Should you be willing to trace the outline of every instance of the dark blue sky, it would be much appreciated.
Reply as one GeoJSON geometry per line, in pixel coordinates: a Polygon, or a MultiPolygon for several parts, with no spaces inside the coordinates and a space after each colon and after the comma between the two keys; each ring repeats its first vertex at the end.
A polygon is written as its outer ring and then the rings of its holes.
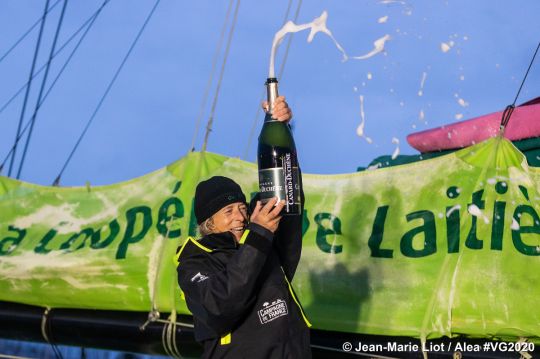
{"type": "MultiPolygon", "coordinates": [[[[306,43],[307,31],[294,35],[283,77],[279,79],[281,93],[286,95],[295,115],[295,137],[304,173],[353,173],[358,165],[366,165],[377,156],[394,152],[393,136],[399,139],[401,153],[416,153],[406,143],[405,136],[409,133],[503,109],[512,102],[540,36],[540,2],[534,0],[514,1],[386,1],[328,0],[302,2],[298,22],[309,22],[327,9],[329,29],[350,55],[362,55],[372,50],[374,41],[388,33],[391,37],[382,53],[368,59],[341,62],[341,55],[328,37],[319,33],[311,44],[306,43]],[[355,133],[361,121],[359,95],[364,96],[365,134],[374,140],[371,145],[355,133]],[[418,95],[424,72],[425,80],[422,97],[418,95]],[[445,53],[441,47],[443,43],[453,45],[445,53]]],[[[162,0],[62,178],[62,185],[107,184],[125,180],[148,173],[180,158],[189,151],[197,119],[229,1],[182,1],[162,0]]],[[[155,1],[111,0],[105,7],[71,62],[40,110],[22,174],[22,180],[50,185],[58,173],[155,1]]],[[[236,25],[207,150],[230,156],[244,157],[266,77],[273,35],[281,26],[290,1],[242,1],[236,25]]],[[[29,0],[5,0],[0,3],[0,57],[41,16],[45,1],[29,0]]],[[[0,65],[0,109],[27,79],[38,32],[36,28],[0,65]]],[[[69,0],[59,41],[60,45],[101,5],[102,0],[69,0]]],[[[22,107],[23,93],[0,114],[0,155],[2,161],[12,144],[22,107]]],[[[61,0],[47,19],[38,65],[46,62],[62,4],[61,0]]],[[[518,103],[540,95],[540,66],[538,61],[531,71],[518,103]]],[[[219,72],[214,77],[196,146],[200,150],[219,72]]],[[[52,61],[48,84],[53,80],[79,37],[52,61]]],[[[32,85],[25,121],[32,115],[42,77],[38,76],[32,85]]],[[[256,140],[262,118],[261,114],[246,159],[255,160],[256,140]]],[[[299,1],[292,1],[289,19],[294,17],[299,1]]],[[[277,58],[278,68],[282,61],[284,42],[277,58]]],[[[224,50],[217,63],[219,71],[224,50]]],[[[16,163],[20,161],[21,145],[16,163]]]]}

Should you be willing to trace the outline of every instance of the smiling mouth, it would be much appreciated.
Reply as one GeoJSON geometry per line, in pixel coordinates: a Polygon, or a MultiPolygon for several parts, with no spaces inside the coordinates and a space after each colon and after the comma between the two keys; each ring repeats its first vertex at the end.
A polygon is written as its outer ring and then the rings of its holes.
{"type": "Polygon", "coordinates": [[[245,228],[246,227],[242,226],[240,227],[235,227],[230,229],[231,232],[235,234],[242,234],[244,232],[245,228]]]}

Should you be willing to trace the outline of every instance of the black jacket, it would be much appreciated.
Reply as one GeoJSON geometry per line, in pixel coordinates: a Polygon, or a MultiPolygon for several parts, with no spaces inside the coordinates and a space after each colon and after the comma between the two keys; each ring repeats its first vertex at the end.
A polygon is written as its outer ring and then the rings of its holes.
{"type": "Polygon", "coordinates": [[[311,358],[308,322],[290,284],[300,258],[301,246],[301,216],[284,216],[275,234],[254,223],[248,225],[240,245],[236,242],[233,235],[229,232],[205,236],[198,241],[189,238],[178,251],[178,282],[185,296],[188,307],[193,314],[195,327],[195,339],[203,344],[204,350],[203,358],[292,358],[296,359],[311,358]]]}

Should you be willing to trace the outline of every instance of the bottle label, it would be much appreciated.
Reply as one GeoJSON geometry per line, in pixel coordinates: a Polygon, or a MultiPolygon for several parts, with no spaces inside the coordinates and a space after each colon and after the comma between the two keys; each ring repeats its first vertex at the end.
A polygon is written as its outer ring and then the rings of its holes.
{"type": "Polygon", "coordinates": [[[281,200],[285,200],[285,212],[289,213],[293,210],[293,206],[300,204],[300,191],[298,167],[292,166],[292,159],[290,153],[286,153],[282,159],[282,167],[265,169],[259,170],[259,182],[261,197],[261,201],[264,203],[273,197],[277,197],[281,200]]]}

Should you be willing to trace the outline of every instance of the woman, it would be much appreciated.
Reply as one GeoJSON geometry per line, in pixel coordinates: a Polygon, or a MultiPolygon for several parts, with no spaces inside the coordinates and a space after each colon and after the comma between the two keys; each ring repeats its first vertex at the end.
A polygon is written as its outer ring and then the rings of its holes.
{"type": "MultiPolygon", "coordinates": [[[[195,214],[202,237],[198,242],[190,237],[178,251],[178,282],[185,296],[188,307],[193,314],[195,327],[195,339],[203,345],[203,358],[311,358],[309,338],[309,324],[290,284],[300,258],[302,216],[279,216],[285,202],[275,198],[263,205],[256,197],[252,202],[252,210],[249,216],[246,199],[239,185],[229,178],[216,176],[198,184],[195,196],[195,214]]],[[[278,120],[288,122],[292,115],[283,97],[276,100],[273,116],[278,120]]]]}

